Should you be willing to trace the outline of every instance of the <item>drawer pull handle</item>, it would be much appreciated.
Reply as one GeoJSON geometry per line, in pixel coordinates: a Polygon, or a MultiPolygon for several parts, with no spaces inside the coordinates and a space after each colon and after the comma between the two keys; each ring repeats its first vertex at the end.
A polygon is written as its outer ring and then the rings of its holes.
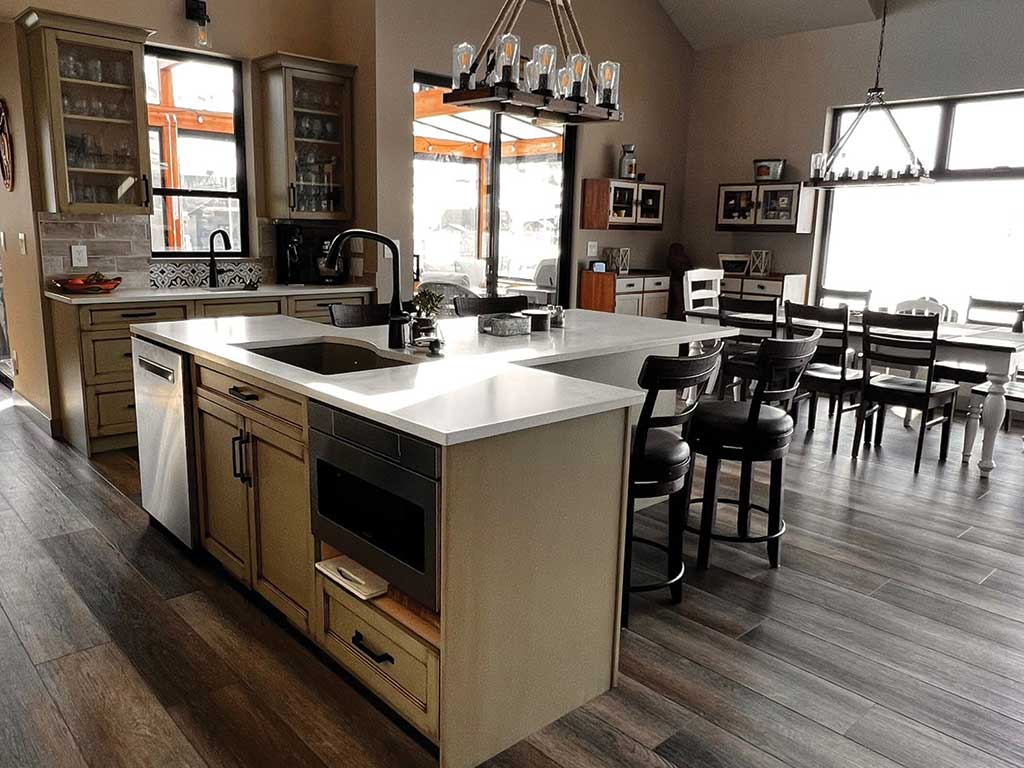
{"type": "Polygon", "coordinates": [[[251,392],[245,392],[237,386],[233,386],[228,389],[228,394],[233,397],[244,402],[250,402],[259,400],[259,395],[251,392]]]}
{"type": "Polygon", "coordinates": [[[394,659],[391,655],[386,653],[380,654],[375,653],[365,645],[363,636],[359,631],[355,631],[352,638],[352,644],[364,654],[377,664],[385,664],[387,663],[394,664],[394,659]]]}
{"type": "Polygon", "coordinates": [[[132,354],[134,354],[130,351],[126,352],[124,352],[122,356],[124,358],[132,358],[132,354]]]}
{"type": "Polygon", "coordinates": [[[133,319],[153,317],[157,316],[157,311],[150,311],[147,312],[122,313],[120,317],[127,319],[133,319]]]}

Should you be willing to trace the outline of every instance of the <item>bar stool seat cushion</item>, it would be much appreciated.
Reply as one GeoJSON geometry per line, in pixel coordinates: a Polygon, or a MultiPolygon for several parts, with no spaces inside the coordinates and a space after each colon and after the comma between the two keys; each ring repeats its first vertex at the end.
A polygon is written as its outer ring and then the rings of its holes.
{"type": "MultiPolygon", "coordinates": [[[[747,424],[750,410],[749,403],[726,401],[710,401],[701,403],[699,408],[695,411],[691,425],[691,432],[694,442],[715,445],[740,445],[746,443],[749,437],[747,424]]],[[[756,429],[755,442],[773,442],[792,434],[794,427],[794,423],[790,415],[783,409],[772,406],[761,406],[756,429]]]]}
{"type": "MultiPolygon", "coordinates": [[[[927,382],[923,380],[886,374],[873,377],[868,384],[873,389],[883,389],[898,390],[921,394],[925,393],[927,382]]],[[[954,383],[932,381],[931,394],[938,395],[958,390],[959,386],[954,383]]]]}
{"type": "MultiPolygon", "coordinates": [[[[634,480],[656,482],[680,476],[681,472],[671,472],[672,468],[681,468],[688,465],[691,453],[689,445],[681,436],[679,430],[661,429],[649,429],[642,456],[633,462],[633,470],[634,480]]],[[[634,426],[633,431],[634,440],[636,430],[634,426]]]]}
{"type": "MultiPolygon", "coordinates": [[[[811,363],[808,367],[803,376],[804,380],[811,379],[833,381],[839,381],[842,377],[842,369],[840,366],[823,363],[811,363]]],[[[847,381],[860,381],[863,377],[863,373],[862,369],[846,368],[846,377],[847,381]]]]}

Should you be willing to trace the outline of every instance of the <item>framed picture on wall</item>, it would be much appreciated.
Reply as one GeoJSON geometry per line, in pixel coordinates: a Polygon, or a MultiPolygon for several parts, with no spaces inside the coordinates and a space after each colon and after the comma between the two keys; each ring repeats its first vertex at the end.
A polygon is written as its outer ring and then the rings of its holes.
{"type": "Polygon", "coordinates": [[[758,187],[758,195],[756,219],[756,226],[786,226],[793,225],[796,219],[800,190],[800,184],[778,184],[776,185],[762,185],[758,187]]]}
{"type": "Polygon", "coordinates": [[[720,226],[751,226],[755,224],[757,204],[757,185],[720,185],[719,192],[717,221],[720,226]]]}

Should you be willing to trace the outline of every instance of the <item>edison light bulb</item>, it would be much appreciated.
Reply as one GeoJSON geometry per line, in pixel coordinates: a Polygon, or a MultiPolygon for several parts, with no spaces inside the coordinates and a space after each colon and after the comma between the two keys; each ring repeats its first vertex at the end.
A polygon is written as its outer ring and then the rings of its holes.
{"type": "Polygon", "coordinates": [[[519,60],[520,40],[518,36],[513,34],[505,34],[498,39],[496,67],[500,84],[507,85],[518,85],[520,77],[520,64],[519,60]]]}
{"type": "Polygon", "coordinates": [[[570,98],[575,101],[584,102],[588,99],[589,93],[589,77],[590,59],[586,55],[577,53],[569,57],[568,65],[572,76],[572,84],[570,98]]]}
{"type": "Polygon", "coordinates": [[[571,72],[568,67],[564,67],[558,70],[557,88],[557,95],[562,98],[567,98],[571,95],[572,91],[573,80],[571,72]]]}
{"type": "Polygon", "coordinates": [[[538,68],[538,85],[536,91],[545,95],[552,95],[552,86],[556,84],[557,70],[557,50],[553,45],[547,44],[534,46],[533,55],[533,61],[537,62],[538,68]]]}
{"type": "Polygon", "coordinates": [[[207,23],[197,23],[195,42],[195,46],[206,49],[210,48],[209,24],[207,23]]]}
{"type": "Polygon", "coordinates": [[[453,89],[458,90],[470,89],[474,87],[474,77],[471,70],[476,51],[475,47],[466,41],[453,47],[453,89]]]}
{"type": "Polygon", "coordinates": [[[599,66],[600,78],[600,85],[601,91],[599,95],[601,106],[611,109],[616,109],[619,103],[620,81],[620,64],[612,61],[605,61],[599,66]]]}

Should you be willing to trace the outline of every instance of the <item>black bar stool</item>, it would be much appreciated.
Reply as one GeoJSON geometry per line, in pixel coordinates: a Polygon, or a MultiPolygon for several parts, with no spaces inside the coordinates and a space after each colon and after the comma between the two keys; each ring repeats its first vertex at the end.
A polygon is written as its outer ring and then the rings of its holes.
{"type": "Polygon", "coordinates": [[[777,337],[778,299],[774,297],[763,299],[751,299],[720,296],[719,301],[719,325],[739,329],[739,335],[726,339],[721,374],[719,378],[718,400],[724,399],[727,390],[738,390],[738,400],[746,401],[749,382],[754,380],[756,372],[756,359],[761,342],[765,337],[777,337]]]}
{"type": "Polygon", "coordinates": [[[798,339],[766,339],[762,341],[755,360],[756,385],[750,404],[725,401],[703,402],[692,418],[689,436],[694,452],[706,456],[704,493],[702,498],[688,499],[685,531],[699,534],[698,569],[709,567],[711,540],[747,543],[767,543],[769,561],[773,568],[778,567],[780,540],[786,529],[782,514],[785,458],[794,434],[794,423],[788,412],[800,385],[800,378],[816,352],[821,330],[815,330],[810,336],[798,339]],[[740,461],[742,465],[739,499],[719,498],[719,468],[722,460],[740,461]],[[768,508],[751,501],[752,463],[771,461],[769,499],[768,508]],[[714,529],[718,503],[734,505],[738,508],[736,536],[715,533],[714,529]],[[752,509],[768,515],[768,532],[766,536],[749,536],[749,514],[752,509]],[[698,502],[702,504],[700,528],[688,526],[688,508],[698,502]]]}
{"type": "Polygon", "coordinates": [[[633,436],[630,465],[624,561],[622,609],[622,626],[628,626],[630,594],[668,588],[675,603],[682,601],[683,553],[683,529],[685,524],[686,508],[692,482],[691,453],[685,438],[688,425],[700,399],[720,359],[722,345],[720,341],[710,349],[690,357],[647,357],[637,381],[647,393],[633,436]],[[635,502],[636,498],[653,498],[669,495],[669,540],[668,545],[633,535],[635,502]],[[663,550],[668,556],[666,581],[636,585],[631,584],[632,544],[641,544],[663,550]],[[678,392],[687,389],[690,399],[672,416],[654,416],[653,412],[660,393],[664,391],[678,392]]]}

